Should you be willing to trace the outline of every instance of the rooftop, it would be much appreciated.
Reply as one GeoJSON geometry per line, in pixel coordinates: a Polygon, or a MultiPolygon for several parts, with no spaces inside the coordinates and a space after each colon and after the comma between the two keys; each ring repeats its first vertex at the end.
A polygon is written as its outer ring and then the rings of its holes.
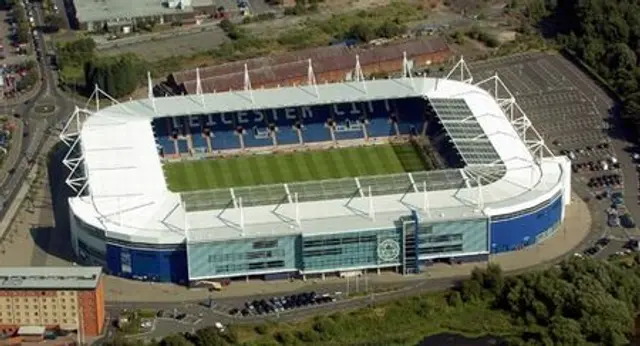
{"type": "Polygon", "coordinates": [[[409,78],[350,82],[313,86],[304,86],[259,90],[158,98],[154,100],[136,100],[104,109],[87,118],[81,130],[81,144],[90,195],[70,199],[70,204],[77,221],[106,231],[106,237],[125,241],[152,244],[179,244],[187,238],[195,242],[281,234],[307,234],[341,232],[356,229],[374,229],[389,228],[393,219],[419,209],[422,218],[435,222],[456,218],[474,218],[505,214],[533,207],[561,192],[564,162],[562,158],[544,158],[539,165],[492,95],[477,86],[457,81],[428,78],[409,78]],[[308,185],[288,185],[301,192],[299,209],[301,224],[294,223],[296,208],[290,201],[273,206],[274,196],[285,194],[282,184],[235,190],[247,197],[244,209],[229,207],[230,190],[202,192],[207,198],[191,200],[189,193],[182,196],[167,190],[150,123],[151,118],[291,107],[409,97],[428,98],[453,143],[467,165],[464,169],[416,173],[394,176],[361,178],[360,185],[375,192],[371,201],[361,194],[351,198],[345,197],[346,190],[355,191],[354,180],[313,182],[308,185]],[[201,200],[213,200],[209,205],[192,207],[201,200]],[[240,216],[244,214],[245,226],[239,230],[240,216]],[[368,214],[371,205],[375,206],[375,218],[368,214]],[[423,192],[422,182],[426,182],[428,195],[423,192]]]}
{"type": "MultiPolygon", "coordinates": [[[[390,60],[401,61],[406,51],[408,59],[419,56],[439,52],[448,51],[448,46],[441,38],[429,37],[401,42],[397,42],[382,46],[375,46],[367,48],[350,48],[343,46],[333,46],[313,48],[285,54],[263,57],[228,63],[199,69],[204,92],[225,91],[232,89],[242,89],[244,80],[244,65],[246,64],[254,87],[284,85],[288,81],[299,78],[306,79],[308,74],[308,60],[311,59],[314,71],[317,76],[330,71],[354,69],[355,63],[355,56],[358,54],[362,67],[390,60]]],[[[193,94],[196,90],[196,70],[187,70],[173,75],[177,83],[183,83],[188,93],[193,94]]]]}
{"type": "Polygon", "coordinates": [[[86,267],[75,266],[71,267],[0,267],[0,290],[20,290],[31,289],[36,290],[59,289],[92,289],[96,288],[102,272],[102,267],[86,267]]]}
{"type": "MultiPolygon", "coordinates": [[[[169,8],[164,5],[162,0],[73,0],[76,11],[76,16],[79,22],[83,23],[101,21],[125,21],[132,18],[153,16],[177,14],[193,12],[193,7],[188,7],[182,10],[169,8]]],[[[192,0],[192,6],[196,7],[216,5],[214,0],[192,0]]]]}

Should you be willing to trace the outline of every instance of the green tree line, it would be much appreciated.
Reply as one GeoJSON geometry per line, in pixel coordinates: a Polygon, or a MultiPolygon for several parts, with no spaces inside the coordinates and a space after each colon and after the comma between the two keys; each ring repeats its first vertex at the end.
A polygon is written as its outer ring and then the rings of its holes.
{"type": "MultiPolygon", "coordinates": [[[[92,93],[96,85],[113,97],[118,98],[129,95],[139,86],[145,75],[145,62],[137,56],[131,53],[118,55],[100,57],[95,53],[96,47],[94,40],[88,37],[57,45],[57,57],[58,67],[64,72],[68,70],[82,70],[83,79],[80,86],[88,96],[92,93]]],[[[79,83],[75,80],[62,80],[65,84],[79,83]]]]}
{"type": "Polygon", "coordinates": [[[29,39],[30,27],[26,12],[23,6],[20,4],[21,0],[8,0],[8,4],[12,11],[13,17],[17,25],[17,28],[14,39],[17,43],[22,44],[28,43],[29,39]]]}
{"type": "MultiPolygon", "coordinates": [[[[356,311],[335,313],[289,324],[272,322],[251,326],[229,326],[225,332],[209,327],[190,333],[169,336],[151,344],[164,346],[277,345],[415,345],[425,336],[446,332],[477,336],[490,334],[502,338],[505,345],[556,345],[560,346],[589,345],[628,345],[634,334],[634,319],[640,311],[640,257],[635,256],[612,262],[576,257],[548,269],[530,272],[515,276],[506,276],[496,264],[483,269],[475,269],[469,279],[461,281],[456,287],[441,293],[433,293],[404,298],[396,301],[371,305],[356,311]]],[[[107,346],[134,346],[135,342],[118,337],[107,342],[107,346]]]]}

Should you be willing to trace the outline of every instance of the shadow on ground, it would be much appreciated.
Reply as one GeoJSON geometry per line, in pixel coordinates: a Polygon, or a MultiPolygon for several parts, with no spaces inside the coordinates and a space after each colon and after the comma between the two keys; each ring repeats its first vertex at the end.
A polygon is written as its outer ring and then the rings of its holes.
{"type": "MultiPolygon", "coordinates": [[[[60,142],[49,152],[47,164],[48,182],[50,190],[51,200],[51,205],[54,217],[53,224],[56,226],[37,226],[32,228],[30,232],[36,246],[45,253],[51,256],[70,262],[76,261],[75,257],[72,250],[70,239],[70,232],[68,208],[68,198],[72,193],[64,182],[65,177],[68,175],[66,167],[62,163],[68,149],[64,143],[60,142]]],[[[35,253],[32,262],[42,262],[35,253]]],[[[46,263],[31,263],[34,265],[43,265],[46,263]]]]}

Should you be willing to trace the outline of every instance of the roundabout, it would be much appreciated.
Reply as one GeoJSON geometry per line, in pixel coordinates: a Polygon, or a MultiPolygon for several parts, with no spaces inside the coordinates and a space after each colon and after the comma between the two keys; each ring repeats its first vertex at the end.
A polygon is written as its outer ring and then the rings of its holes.
{"type": "Polygon", "coordinates": [[[34,111],[39,114],[50,114],[54,112],[55,110],[55,105],[53,104],[39,104],[34,107],[34,111]]]}

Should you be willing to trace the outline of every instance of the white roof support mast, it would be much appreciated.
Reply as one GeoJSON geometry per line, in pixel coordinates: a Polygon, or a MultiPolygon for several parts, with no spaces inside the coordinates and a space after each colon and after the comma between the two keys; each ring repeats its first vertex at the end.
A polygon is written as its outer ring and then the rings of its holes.
{"type": "Polygon", "coordinates": [[[374,201],[373,197],[372,190],[371,186],[368,186],[368,192],[369,212],[369,216],[371,219],[371,220],[375,221],[375,214],[374,201]]]}
{"type": "Polygon", "coordinates": [[[248,91],[250,99],[253,105],[254,103],[255,105],[251,83],[250,77],[247,64],[244,64],[244,91],[248,91]]]}
{"type": "Polygon", "coordinates": [[[539,165],[543,157],[547,155],[552,156],[554,155],[551,150],[547,147],[541,134],[537,131],[528,117],[518,104],[515,97],[500,78],[496,72],[494,75],[475,84],[475,85],[489,91],[500,106],[511,124],[532,155],[535,164],[539,165]]]}
{"type": "Polygon", "coordinates": [[[157,110],[155,100],[153,89],[153,82],[151,76],[151,74],[148,70],[147,74],[148,90],[148,99],[151,101],[154,113],[158,114],[157,113],[157,110]]]}
{"type": "Polygon", "coordinates": [[[459,81],[469,84],[473,83],[473,77],[465,61],[463,56],[461,56],[459,61],[454,66],[446,76],[445,79],[456,80],[451,78],[454,76],[459,77],[459,81]]]}
{"type": "Polygon", "coordinates": [[[300,214],[299,197],[298,192],[296,192],[294,193],[295,213],[295,221],[298,227],[301,227],[301,218],[300,214]]]}
{"type": "Polygon", "coordinates": [[[240,222],[239,227],[240,225],[241,236],[244,237],[245,235],[245,217],[244,212],[243,201],[242,197],[239,197],[238,199],[239,213],[240,218],[240,222]]]}
{"type": "Polygon", "coordinates": [[[202,85],[201,81],[200,72],[199,68],[196,68],[196,95],[200,97],[201,103],[203,107],[206,107],[205,99],[204,98],[204,94],[202,89],[202,85]]]}
{"type": "Polygon", "coordinates": [[[313,87],[314,88],[315,96],[318,98],[320,98],[319,90],[317,84],[312,64],[312,60],[308,58],[308,85],[313,87]]]}
{"type": "Polygon", "coordinates": [[[360,62],[359,55],[356,55],[356,63],[354,73],[354,81],[359,82],[362,84],[363,92],[368,95],[365,78],[362,70],[360,62]]]}
{"type": "Polygon", "coordinates": [[[99,96],[100,92],[99,92],[100,90],[97,83],[94,87],[95,101],[95,110],[97,113],[100,109],[100,98],[99,96]]]}
{"type": "Polygon", "coordinates": [[[416,90],[416,88],[413,77],[413,62],[409,60],[408,60],[406,51],[404,52],[403,53],[403,73],[402,78],[405,79],[409,79],[414,91],[416,90]]]}

